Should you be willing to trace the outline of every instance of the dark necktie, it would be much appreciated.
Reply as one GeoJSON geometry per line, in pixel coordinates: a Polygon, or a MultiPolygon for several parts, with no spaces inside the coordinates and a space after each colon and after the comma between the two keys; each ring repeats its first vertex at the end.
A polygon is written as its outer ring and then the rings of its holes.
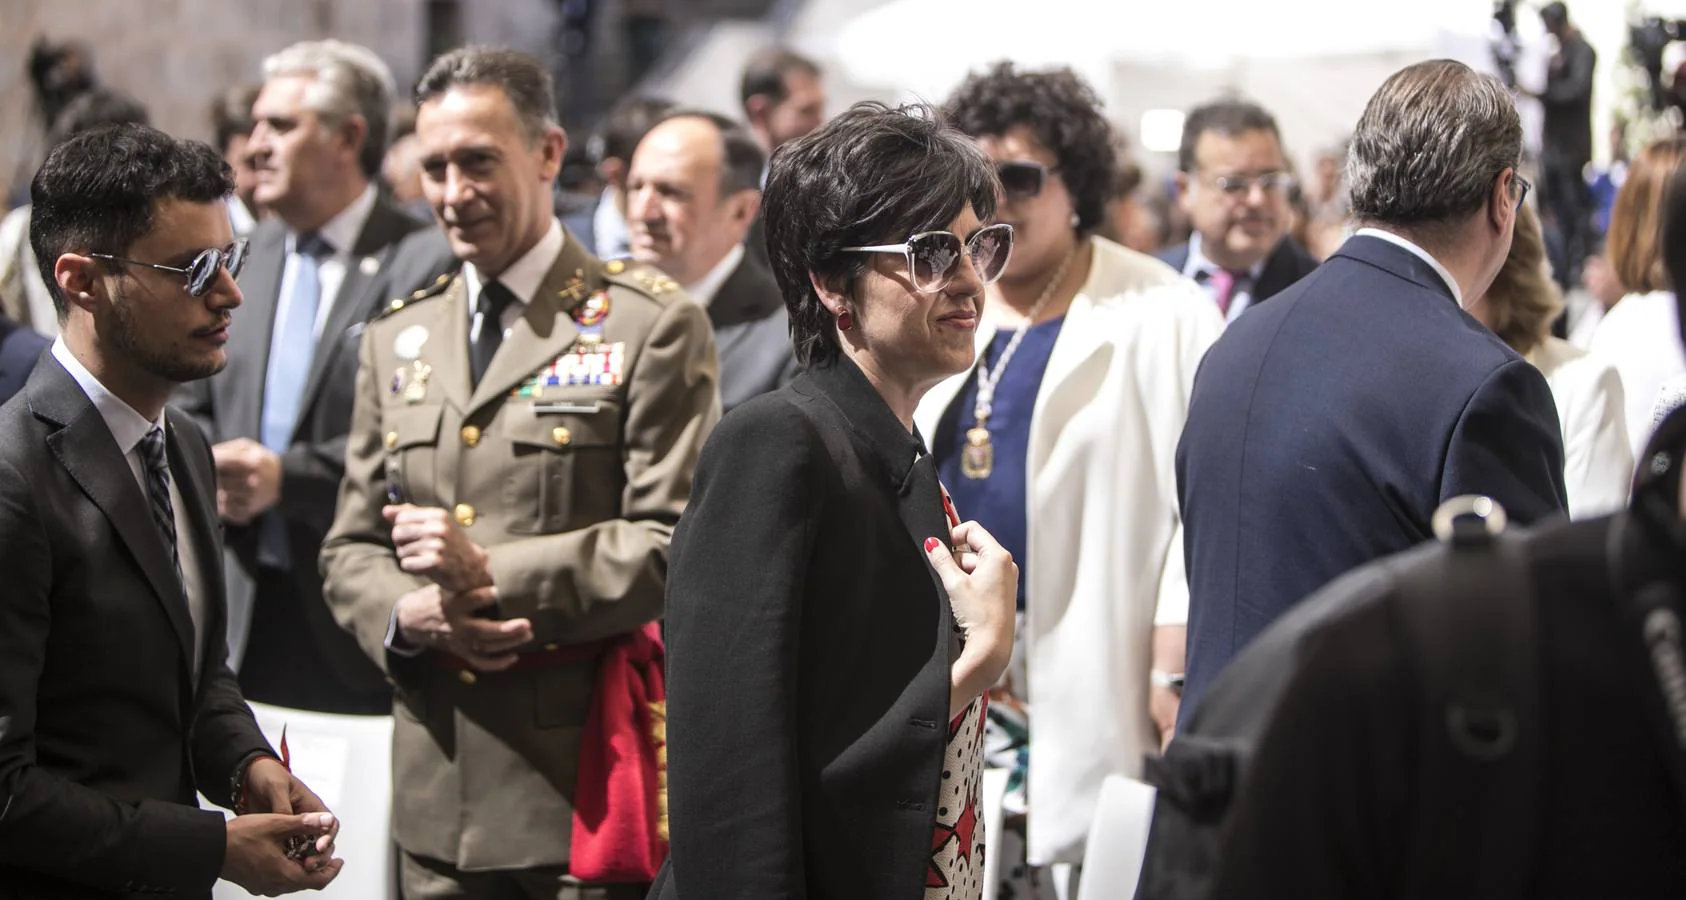
{"type": "Polygon", "coordinates": [[[471,386],[477,386],[490,364],[503,340],[504,332],[502,321],[503,314],[517,299],[508,288],[497,281],[487,281],[482,286],[478,301],[479,329],[470,344],[471,386]]]}
{"type": "Polygon", "coordinates": [[[160,428],[155,427],[145,435],[138,446],[144,465],[148,498],[153,518],[169,549],[179,584],[183,586],[183,599],[185,603],[185,582],[183,578],[177,546],[177,534],[169,488],[170,476],[166,459],[163,433],[160,428]]]}

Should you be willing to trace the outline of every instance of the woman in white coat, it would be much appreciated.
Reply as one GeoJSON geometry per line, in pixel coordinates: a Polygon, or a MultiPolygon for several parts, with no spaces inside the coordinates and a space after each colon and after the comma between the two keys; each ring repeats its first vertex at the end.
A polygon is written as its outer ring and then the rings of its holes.
{"type": "Polygon", "coordinates": [[[1585,518],[1614,512],[1626,506],[1633,470],[1633,456],[1629,448],[1622,378],[1614,364],[1549,334],[1551,325],[1564,306],[1546,260],[1539,219],[1530,206],[1518,216],[1510,253],[1490,288],[1469,311],[1544,374],[1553,394],[1563,435],[1568,510],[1572,518],[1585,518]]]}
{"type": "Polygon", "coordinates": [[[930,391],[915,416],[961,515],[982,522],[1020,560],[1022,626],[1013,669],[992,703],[991,757],[1015,770],[1006,806],[1010,814],[999,861],[1004,874],[1028,860],[1033,881],[1043,865],[1080,863],[1102,781],[1111,773],[1139,776],[1142,756],[1156,752],[1175,719],[1176,694],[1152,683],[1151,671],[1182,672],[1187,599],[1173,466],[1195,370],[1223,326],[1214,304],[1167,265],[1091,234],[1101,222],[1117,160],[1111,133],[1091,90],[1068,70],[1021,74],[1004,65],[968,80],[947,104],[951,123],[972,136],[997,165],[1005,196],[996,218],[1015,226],[1015,252],[1001,280],[987,289],[977,366],[930,391]]]}

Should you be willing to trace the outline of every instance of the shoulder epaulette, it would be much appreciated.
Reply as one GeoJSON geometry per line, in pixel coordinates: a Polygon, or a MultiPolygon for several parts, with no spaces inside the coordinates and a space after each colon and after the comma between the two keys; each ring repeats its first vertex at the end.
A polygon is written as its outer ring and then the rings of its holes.
{"type": "Polygon", "coordinates": [[[616,259],[604,263],[603,272],[607,280],[628,287],[655,298],[680,291],[682,286],[664,272],[652,265],[616,259]]]}
{"type": "Polygon", "coordinates": [[[443,295],[455,277],[454,273],[446,273],[438,276],[433,283],[406,296],[392,299],[389,303],[376,313],[373,319],[378,320],[397,312],[415,303],[434,297],[443,295]]]}

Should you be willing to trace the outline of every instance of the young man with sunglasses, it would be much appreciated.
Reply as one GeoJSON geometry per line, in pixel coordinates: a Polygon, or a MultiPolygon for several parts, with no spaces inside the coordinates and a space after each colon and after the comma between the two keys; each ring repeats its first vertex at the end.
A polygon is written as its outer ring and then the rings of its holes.
{"type": "Polygon", "coordinates": [[[1213,679],[1255,635],[1313,591],[1358,565],[1427,540],[1433,511],[1446,500],[1469,492],[1493,497],[1522,525],[1554,515],[1565,507],[1564,454],[1555,403],[1543,376],[1464,309],[1480,299],[1506,260],[1527,183],[1517,175],[1522,131],[1512,99],[1498,81],[1453,61],[1418,63],[1395,74],[1373,96],[1356,126],[1347,166],[1357,233],[1311,275],[1229,326],[1202,364],[1176,460],[1176,483],[1186,526],[1190,613],[1184,718],[1213,679]]]}
{"type": "Polygon", "coordinates": [[[274,758],[226,664],[223,579],[212,455],[207,439],[190,420],[165,408],[179,383],[212,375],[223,367],[245,244],[233,241],[224,202],[234,189],[231,171],[214,150],[136,124],[88,132],[57,147],[33,179],[31,242],[58,312],[61,334],[19,395],[0,409],[0,568],[8,582],[0,597],[0,791],[0,880],[8,896],[105,897],[163,893],[206,899],[219,876],[264,895],[324,887],[341,869],[332,852],[338,825],[318,798],[274,758]],[[196,807],[196,791],[241,814],[232,819],[196,807]]]}
{"type": "Polygon", "coordinates": [[[1059,879],[1082,860],[1088,827],[1106,775],[1138,775],[1143,755],[1155,753],[1175,721],[1176,694],[1152,673],[1181,673],[1185,589],[1180,570],[1180,527],[1173,499],[1165,489],[1196,366],[1222,327],[1217,313],[1189,282],[1161,262],[1095,235],[1111,195],[1117,164],[1114,137],[1090,88],[1068,69],[1024,73],[1006,63],[967,80],[947,104],[953,123],[974,140],[996,168],[1004,196],[994,219],[1013,228],[1014,252],[998,282],[987,286],[975,365],[931,390],[917,417],[961,516],[979,520],[1021,561],[1018,596],[1024,640],[1000,703],[991,703],[991,726],[1008,749],[991,760],[1019,772],[1000,846],[1001,872],[1028,871],[1025,881],[1059,879]]]}
{"type": "Polygon", "coordinates": [[[1178,154],[1177,192],[1179,205],[1195,229],[1189,241],[1158,253],[1161,259],[1202,286],[1228,322],[1316,269],[1317,263],[1289,234],[1292,215],[1288,197],[1294,186],[1275,119],[1261,107],[1245,101],[1225,99],[1195,108],[1187,117],[1178,154]]]}

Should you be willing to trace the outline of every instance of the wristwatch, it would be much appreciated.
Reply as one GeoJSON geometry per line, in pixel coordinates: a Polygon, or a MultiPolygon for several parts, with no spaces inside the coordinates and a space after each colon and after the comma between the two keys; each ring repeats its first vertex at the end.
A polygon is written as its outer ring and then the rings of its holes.
{"type": "Polygon", "coordinates": [[[1185,674],[1180,672],[1176,673],[1171,673],[1155,669],[1150,671],[1150,682],[1157,686],[1166,688],[1180,695],[1183,690],[1185,682],[1185,674]]]}

